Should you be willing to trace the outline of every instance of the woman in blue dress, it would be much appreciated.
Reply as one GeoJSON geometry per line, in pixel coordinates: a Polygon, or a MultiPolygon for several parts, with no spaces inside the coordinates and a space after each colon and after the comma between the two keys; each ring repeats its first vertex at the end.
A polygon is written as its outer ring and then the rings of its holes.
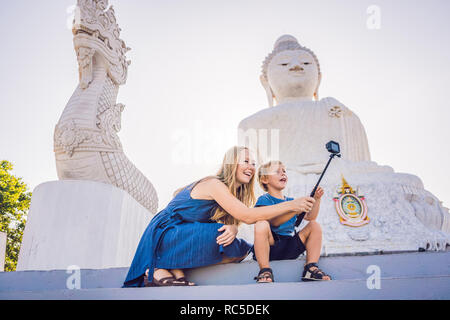
{"type": "Polygon", "coordinates": [[[296,199],[276,205],[252,208],[255,202],[254,189],[255,163],[247,147],[233,147],[226,153],[221,167],[216,176],[209,176],[193,183],[179,190],[166,208],[156,214],[150,222],[142,236],[126,278],[124,287],[159,286],[187,286],[195,284],[185,279],[183,269],[193,268],[221,263],[237,262],[243,260],[249,252],[252,246],[244,240],[236,238],[238,223],[243,222],[249,224],[262,220],[267,220],[293,211],[298,213],[303,212],[305,208],[303,198],[296,199]]]}

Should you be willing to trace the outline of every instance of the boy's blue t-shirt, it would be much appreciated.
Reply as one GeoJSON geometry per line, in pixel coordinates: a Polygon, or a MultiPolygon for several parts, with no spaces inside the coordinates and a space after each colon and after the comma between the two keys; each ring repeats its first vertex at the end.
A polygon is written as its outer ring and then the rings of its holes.
{"type": "MultiPolygon", "coordinates": [[[[272,231],[279,235],[292,236],[295,232],[295,226],[296,216],[293,216],[292,218],[284,223],[277,227],[271,225],[272,231]]],[[[285,200],[277,198],[272,196],[268,192],[259,197],[254,207],[264,206],[268,206],[278,204],[287,201],[295,200],[293,199],[295,198],[285,197],[285,200]]]]}

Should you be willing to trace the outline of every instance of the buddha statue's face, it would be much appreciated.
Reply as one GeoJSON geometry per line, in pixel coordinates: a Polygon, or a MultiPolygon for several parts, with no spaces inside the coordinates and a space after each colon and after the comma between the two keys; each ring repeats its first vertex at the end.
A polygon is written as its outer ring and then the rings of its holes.
{"type": "Polygon", "coordinates": [[[300,49],[298,50],[289,50],[283,51],[274,56],[267,67],[267,77],[268,83],[278,103],[288,98],[303,98],[312,99],[317,89],[320,82],[317,63],[311,54],[306,51],[300,49]]]}

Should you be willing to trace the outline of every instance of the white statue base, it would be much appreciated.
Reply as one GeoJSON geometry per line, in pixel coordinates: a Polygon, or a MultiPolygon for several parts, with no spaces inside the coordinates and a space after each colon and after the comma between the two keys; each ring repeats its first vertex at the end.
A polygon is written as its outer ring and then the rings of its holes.
{"type": "MultiPolygon", "coordinates": [[[[335,158],[331,163],[320,184],[325,190],[317,220],[321,224],[323,235],[322,256],[364,253],[374,254],[379,253],[426,250],[435,251],[444,251],[450,244],[450,215],[448,211],[433,194],[424,189],[422,182],[418,177],[410,174],[396,173],[389,166],[379,166],[374,162],[353,162],[335,158]],[[342,175],[351,186],[364,196],[367,207],[369,222],[359,227],[355,227],[342,224],[338,215],[333,198],[337,197],[337,190],[342,186],[342,175]]],[[[308,196],[318,181],[319,174],[304,174],[302,169],[294,170],[287,168],[288,182],[284,194],[291,197],[297,197],[308,196]]],[[[253,225],[244,225],[240,226],[238,236],[253,243],[253,225]]],[[[308,222],[304,220],[300,226],[301,230],[308,222]]],[[[258,187],[259,195],[263,192],[258,187]]]]}
{"type": "MultiPolygon", "coordinates": [[[[438,251],[445,250],[450,244],[450,215],[437,198],[429,192],[425,190],[420,179],[414,175],[394,172],[392,168],[385,166],[379,166],[374,162],[353,162],[334,158],[321,183],[325,193],[321,201],[321,207],[317,221],[321,224],[323,232],[323,255],[353,253],[368,253],[427,250],[438,251]],[[369,220],[367,224],[357,227],[345,225],[340,221],[333,198],[337,197],[337,192],[342,184],[342,176],[359,194],[364,196],[369,220]]],[[[319,178],[319,174],[304,174],[291,170],[287,170],[289,180],[286,194],[292,197],[304,196],[310,193],[319,178]]]]}
{"type": "Polygon", "coordinates": [[[153,215],[126,192],[109,184],[90,181],[65,180],[44,183],[36,187],[33,193],[30,209],[19,256],[17,270],[49,270],[66,269],[70,266],[77,266],[83,269],[97,269],[117,267],[126,267],[130,265],[139,241],[142,234],[153,215]]]}

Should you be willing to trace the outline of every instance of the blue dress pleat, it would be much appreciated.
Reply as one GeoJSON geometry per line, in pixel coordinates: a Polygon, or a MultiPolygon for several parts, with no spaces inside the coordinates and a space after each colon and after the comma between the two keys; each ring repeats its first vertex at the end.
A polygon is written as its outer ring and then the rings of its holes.
{"type": "Polygon", "coordinates": [[[194,199],[189,195],[196,181],[185,188],[173,198],[166,208],[157,213],[150,222],[142,236],[130,267],[123,287],[144,287],[144,273],[149,268],[148,280],[152,281],[154,268],[175,269],[193,268],[215,264],[223,260],[224,256],[232,258],[237,257],[242,257],[248,254],[252,246],[244,240],[236,238],[230,245],[224,247],[217,244],[216,239],[222,232],[217,231],[224,225],[210,220],[212,215],[219,205],[215,200],[194,199]]]}

